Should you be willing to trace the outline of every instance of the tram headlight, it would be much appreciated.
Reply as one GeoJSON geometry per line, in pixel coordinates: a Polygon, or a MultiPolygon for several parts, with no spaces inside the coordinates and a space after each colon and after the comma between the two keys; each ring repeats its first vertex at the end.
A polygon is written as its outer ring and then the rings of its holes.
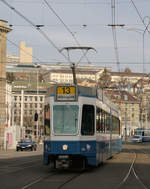
{"type": "Polygon", "coordinates": [[[82,144],[80,149],[82,153],[83,152],[91,152],[91,145],[89,144],[82,144]]]}
{"type": "Polygon", "coordinates": [[[81,147],[81,152],[85,152],[86,150],[86,148],[85,147],[81,147]]]}
{"type": "Polygon", "coordinates": [[[50,145],[49,144],[45,144],[45,151],[49,151],[50,153],[50,145]]]}
{"type": "Polygon", "coordinates": [[[91,147],[88,143],[86,146],[88,153],[90,151],[91,147]]]}
{"type": "Polygon", "coordinates": [[[64,144],[62,147],[62,148],[64,151],[68,149],[68,145],[64,144]]]}

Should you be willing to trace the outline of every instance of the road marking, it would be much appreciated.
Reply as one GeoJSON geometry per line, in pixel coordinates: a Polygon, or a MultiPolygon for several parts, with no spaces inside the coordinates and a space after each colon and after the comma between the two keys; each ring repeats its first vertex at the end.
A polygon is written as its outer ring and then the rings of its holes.
{"type": "Polygon", "coordinates": [[[31,186],[32,185],[37,183],[42,180],[42,177],[40,177],[40,178],[32,182],[27,185],[26,185],[22,188],[20,189],[25,189],[31,186]]]}

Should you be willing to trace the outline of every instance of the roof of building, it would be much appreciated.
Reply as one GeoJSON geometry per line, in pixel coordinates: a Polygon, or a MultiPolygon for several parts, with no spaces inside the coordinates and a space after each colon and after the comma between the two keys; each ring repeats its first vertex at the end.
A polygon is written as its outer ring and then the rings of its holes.
{"type": "MultiPolygon", "coordinates": [[[[79,74],[95,74],[99,72],[99,70],[95,71],[91,70],[93,71],[87,70],[82,70],[76,69],[76,73],[79,74]]],[[[51,70],[48,72],[46,73],[72,73],[72,72],[71,68],[70,70],[51,70]]]]}
{"type": "Polygon", "coordinates": [[[132,95],[126,91],[114,90],[106,90],[105,93],[109,98],[114,99],[112,100],[116,102],[120,103],[118,102],[133,103],[139,103],[139,102],[138,98],[132,95]]]}
{"type": "Polygon", "coordinates": [[[143,77],[144,76],[145,78],[145,74],[143,73],[129,72],[111,72],[111,76],[121,76],[119,77],[123,76],[134,77],[143,77]]]}

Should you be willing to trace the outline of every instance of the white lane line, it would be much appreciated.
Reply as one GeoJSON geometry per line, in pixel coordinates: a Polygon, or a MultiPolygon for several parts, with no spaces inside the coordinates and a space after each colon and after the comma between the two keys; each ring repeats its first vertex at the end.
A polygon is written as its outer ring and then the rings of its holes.
{"type": "Polygon", "coordinates": [[[43,179],[41,176],[40,178],[26,185],[22,188],[20,189],[25,189],[39,182],[43,179]]]}

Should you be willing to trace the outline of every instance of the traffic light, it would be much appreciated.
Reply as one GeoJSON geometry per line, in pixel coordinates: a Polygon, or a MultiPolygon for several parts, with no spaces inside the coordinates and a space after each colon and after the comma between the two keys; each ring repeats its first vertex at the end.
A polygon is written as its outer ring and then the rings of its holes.
{"type": "Polygon", "coordinates": [[[34,121],[38,121],[38,113],[35,113],[34,117],[34,121]]]}

